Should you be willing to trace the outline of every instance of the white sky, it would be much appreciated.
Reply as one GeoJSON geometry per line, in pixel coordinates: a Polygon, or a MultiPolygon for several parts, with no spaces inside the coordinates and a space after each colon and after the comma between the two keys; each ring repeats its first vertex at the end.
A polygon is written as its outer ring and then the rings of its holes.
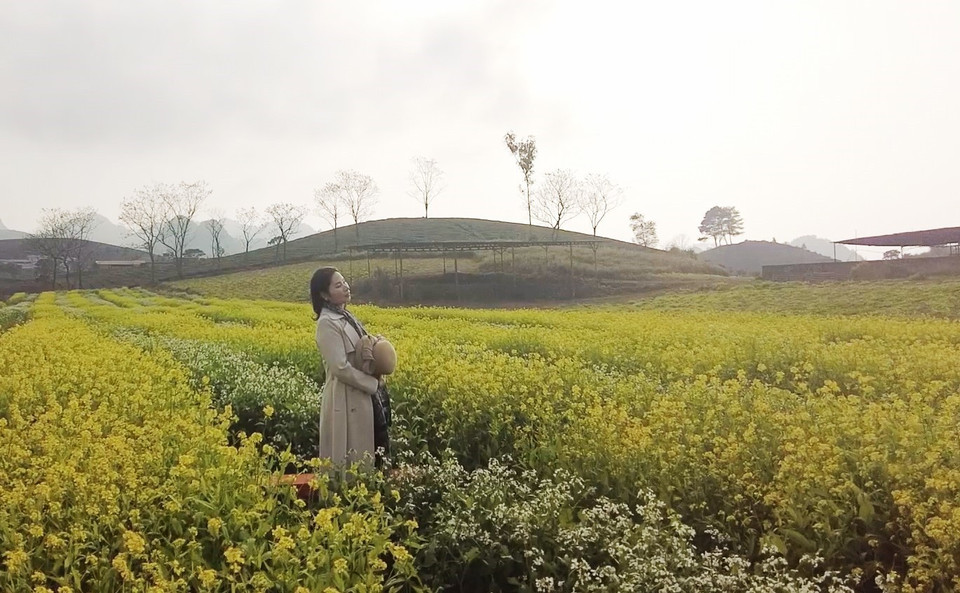
{"type": "MultiPolygon", "coordinates": [[[[422,215],[421,207],[407,195],[412,156],[434,157],[445,172],[445,190],[431,208],[431,215],[527,221],[518,187],[522,177],[502,139],[507,130],[538,139],[535,179],[556,168],[607,174],[625,188],[625,204],[599,226],[602,235],[629,240],[628,215],[638,211],[657,222],[662,244],[683,233],[692,242],[705,211],[715,205],[736,206],[744,217],[747,239],[789,240],[808,233],[834,239],[960,224],[956,202],[960,179],[960,1],[936,1],[576,2],[443,1],[421,2],[100,2],[0,0],[0,219],[7,227],[30,232],[42,208],[91,206],[115,221],[120,200],[135,188],[157,181],[206,179],[214,191],[209,206],[232,216],[237,207],[264,207],[279,200],[312,205],[312,193],[342,167],[371,174],[382,192],[373,218],[422,215]]],[[[567,225],[573,230],[589,230],[583,217],[567,225]]],[[[307,222],[328,229],[315,214],[307,222]]]]}

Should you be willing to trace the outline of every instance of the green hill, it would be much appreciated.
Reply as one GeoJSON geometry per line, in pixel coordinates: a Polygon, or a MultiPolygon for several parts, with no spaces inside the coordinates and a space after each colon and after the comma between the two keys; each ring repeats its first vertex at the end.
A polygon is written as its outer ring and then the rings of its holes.
{"type": "MultiPolygon", "coordinates": [[[[306,279],[312,270],[322,265],[338,265],[353,283],[358,296],[378,302],[458,303],[462,302],[497,303],[589,298],[628,294],[649,294],[679,287],[695,289],[727,282],[726,272],[687,253],[662,251],[608,238],[517,223],[461,218],[400,218],[364,222],[291,240],[284,246],[269,247],[220,258],[187,259],[184,263],[184,279],[178,278],[172,261],[159,261],[154,271],[156,282],[175,282],[176,286],[220,296],[240,296],[284,300],[305,300],[306,279]],[[427,243],[445,243],[445,252],[401,253],[372,253],[358,247],[398,242],[419,247],[427,243]],[[457,250],[451,242],[499,243],[497,250],[457,250]],[[540,245],[549,242],[595,241],[593,245],[540,245]],[[538,244],[514,247],[517,242],[538,244]]],[[[95,288],[154,284],[149,264],[137,267],[101,266],[84,272],[84,287],[95,288]]],[[[35,281],[29,286],[0,286],[0,292],[40,291],[35,281]]]]}
{"type": "Polygon", "coordinates": [[[805,249],[786,244],[763,241],[746,241],[730,245],[723,245],[700,253],[698,257],[703,261],[721,267],[731,273],[760,275],[763,265],[814,263],[829,262],[833,259],[805,249]]]}
{"type": "Polygon", "coordinates": [[[660,251],[617,240],[523,224],[473,219],[427,219],[417,218],[373,221],[339,229],[335,235],[331,230],[287,243],[285,261],[282,248],[263,249],[221,259],[218,269],[216,260],[192,261],[185,272],[195,278],[173,283],[174,287],[212,295],[285,300],[306,300],[306,278],[319,265],[336,265],[352,282],[358,296],[379,302],[522,302],[643,293],[681,287],[695,288],[727,281],[724,272],[687,254],[660,251]],[[495,250],[402,253],[403,265],[395,254],[368,254],[351,247],[389,243],[424,244],[434,242],[507,242],[580,241],[597,240],[597,247],[560,245],[509,247],[495,250]]]}

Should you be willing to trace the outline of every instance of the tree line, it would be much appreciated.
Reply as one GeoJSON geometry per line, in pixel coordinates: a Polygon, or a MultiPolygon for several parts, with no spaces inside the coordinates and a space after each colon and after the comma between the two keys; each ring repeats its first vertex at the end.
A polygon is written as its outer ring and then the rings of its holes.
{"type": "MultiPolygon", "coordinates": [[[[546,173],[542,182],[535,190],[534,167],[537,151],[536,140],[532,135],[519,140],[514,132],[510,130],[504,137],[504,141],[522,174],[523,182],[520,188],[528,215],[528,225],[536,220],[557,229],[566,222],[582,214],[588,218],[595,237],[597,227],[607,214],[622,203],[623,189],[612,183],[606,175],[590,174],[580,180],[568,169],[559,169],[546,173]]],[[[743,220],[736,208],[716,206],[707,211],[699,227],[701,236],[698,240],[714,239],[715,246],[719,246],[725,239],[729,245],[732,237],[743,233],[743,220]]],[[[628,218],[635,242],[646,247],[654,247],[658,242],[656,223],[638,212],[628,218]]]]}
{"type": "MultiPolygon", "coordinates": [[[[535,220],[557,230],[578,216],[585,216],[595,237],[602,221],[623,202],[624,191],[605,174],[591,173],[579,178],[569,169],[560,168],[547,172],[539,182],[533,177],[538,145],[532,135],[520,140],[511,130],[503,139],[522,175],[520,190],[531,227],[535,220]]],[[[120,218],[134,240],[134,246],[149,254],[152,280],[156,279],[155,267],[158,256],[173,259],[178,277],[183,277],[183,260],[204,255],[202,251],[187,248],[188,237],[198,212],[212,192],[206,181],[157,183],[136,189],[121,201],[120,218]],[[167,249],[158,255],[161,246],[167,249]]],[[[52,263],[54,286],[58,269],[64,269],[69,287],[71,270],[76,273],[78,283],[82,288],[82,271],[90,262],[86,244],[95,225],[95,211],[89,207],[75,210],[44,210],[35,233],[27,237],[37,252],[52,263]]],[[[371,176],[346,168],[336,172],[331,180],[314,190],[313,210],[332,226],[335,250],[339,250],[338,229],[345,220],[353,221],[359,243],[359,224],[372,216],[380,190],[371,176]]],[[[245,255],[256,237],[269,228],[273,235],[267,243],[277,248],[277,259],[286,261],[286,244],[296,235],[303,220],[312,210],[306,206],[287,202],[276,202],[259,211],[254,207],[238,209],[235,214],[243,239],[245,255]]],[[[443,173],[435,160],[421,156],[413,159],[410,174],[408,195],[422,205],[425,219],[432,205],[443,190],[443,173]]],[[[715,247],[743,232],[743,221],[736,208],[716,206],[707,211],[699,227],[701,241],[713,238],[715,247]]],[[[658,244],[655,222],[636,212],[628,218],[636,243],[649,248],[658,244]]],[[[210,237],[210,255],[219,261],[224,252],[220,241],[226,218],[220,210],[213,210],[204,225],[210,237]]]]}

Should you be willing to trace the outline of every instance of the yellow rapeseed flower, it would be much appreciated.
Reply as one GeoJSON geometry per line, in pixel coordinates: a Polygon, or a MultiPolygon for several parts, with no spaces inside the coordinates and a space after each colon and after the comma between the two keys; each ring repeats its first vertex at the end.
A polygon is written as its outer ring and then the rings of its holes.
{"type": "Polygon", "coordinates": [[[226,561],[230,564],[238,565],[242,565],[245,560],[242,551],[235,547],[231,546],[225,550],[224,555],[226,561]]]}

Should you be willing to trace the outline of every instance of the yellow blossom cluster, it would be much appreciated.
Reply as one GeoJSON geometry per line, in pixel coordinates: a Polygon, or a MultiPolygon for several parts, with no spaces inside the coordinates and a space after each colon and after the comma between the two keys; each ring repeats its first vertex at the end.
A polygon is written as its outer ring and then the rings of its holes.
{"type": "MultiPolygon", "coordinates": [[[[774,545],[796,563],[804,554],[820,552],[832,569],[900,570],[905,591],[952,590],[960,581],[960,438],[960,324],[935,318],[665,310],[611,307],[546,311],[496,311],[431,308],[389,309],[359,306],[351,308],[371,331],[389,336],[401,356],[397,371],[390,379],[397,415],[411,447],[454,450],[462,463],[473,468],[505,453],[547,474],[559,467],[574,471],[606,495],[625,501],[649,487],[694,526],[726,533],[747,554],[774,545]]],[[[277,362],[316,374],[319,364],[307,305],[197,297],[181,299],[128,289],[67,294],[63,309],[93,325],[215,342],[268,362],[277,362]]],[[[349,536],[368,528],[361,519],[331,514],[312,526],[330,537],[349,536]]]]}
{"type": "Polygon", "coordinates": [[[413,545],[414,534],[376,502],[372,491],[364,499],[358,486],[341,485],[342,503],[338,504],[325,478],[317,478],[331,494],[307,507],[270,470],[281,458],[262,451],[257,434],[240,440],[239,447],[228,444],[229,408],[221,414],[210,408],[210,394],[190,388],[187,371],[162,351],[145,352],[111,338],[95,323],[84,322],[83,308],[92,298],[116,308],[107,298],[42,294],[33,305],[31,320],[0,334],[0,540],[0,591],[220,591],[224,590],[281,591],[337,589],[376,590],[388,577],[399,583],[415,577],[412,562],[394,563],[391,575],[379,557],[390,552],[388,545],[413,545]],[[337,519],[316,526],[315,516],[336,505],[337,519]]]}

